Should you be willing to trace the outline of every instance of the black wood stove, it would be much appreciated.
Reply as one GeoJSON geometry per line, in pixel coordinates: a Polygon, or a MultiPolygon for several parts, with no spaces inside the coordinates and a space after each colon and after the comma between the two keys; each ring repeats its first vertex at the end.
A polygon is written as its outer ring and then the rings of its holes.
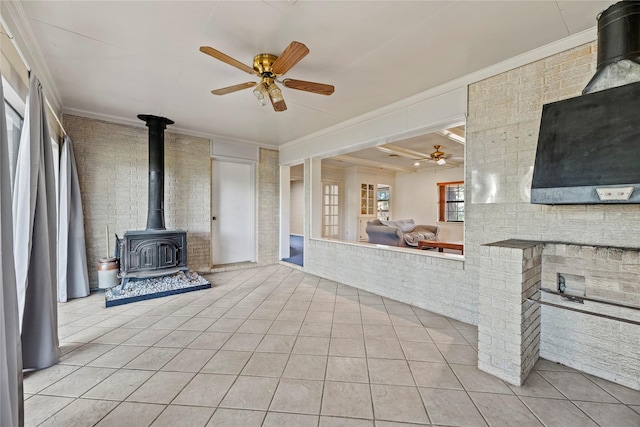
{"type": "Polygon", "coordinates": [[[187,266],[187,232],[182,230],[166,230],[164,214],[164,129],[175,122],[166,118],[150,115],[138,115],[138,118],[144,121],[149,129],[149,176],[148,199],[148,213],[146,230],[127,231],[118,242],[118,250],[120,261],[121,290],[126,287],[130,279],[144,279],[173,274],[183,270],[189,277],[189,270],[187,266]]]}

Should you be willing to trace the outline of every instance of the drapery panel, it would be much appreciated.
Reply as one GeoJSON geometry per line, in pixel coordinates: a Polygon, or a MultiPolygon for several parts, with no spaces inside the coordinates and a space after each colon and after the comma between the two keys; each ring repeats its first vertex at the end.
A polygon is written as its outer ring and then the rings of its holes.
{"type": "Polygon", "coordinates": [[[80,189],[71,139],[65,136],[61,150],[59,182],[59,193],[58,274],[58,301],[66,302],[68,298],[75,298],[88,296],[90,292],[89,286],[83,216],[80,189]]]}
{"type": "Polygon", "coordinates": [[[10,165],[3,90],[0,83],[0,255],[0,387],[0,426],[17,427],[23,425],[22,363],[15,269],[14,262],[12,205],[10,165]]]}
{"type": "Polygon", "coordinates": [[[57,308],[56,304],[57,286],[56,261],[57,240],[56,194],[53,156],[42,87],[35,75],[31,72],[29,86],[29,93],[17,161],[13,195],[14,239],[15,268],[16,272],[18,306],[22,340],[22,357],[24,369],[42,369],[59,362],[59,345],[57,329],[57,308]]]}

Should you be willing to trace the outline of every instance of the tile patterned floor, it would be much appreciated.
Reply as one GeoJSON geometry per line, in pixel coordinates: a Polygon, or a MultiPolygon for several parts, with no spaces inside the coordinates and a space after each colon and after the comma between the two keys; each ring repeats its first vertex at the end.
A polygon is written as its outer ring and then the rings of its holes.
{"type": "Polygon", "coordinates": [[[210,275],[212,289],[104,309],[104,297],[98,294],[59,305],[60,338],[63,356],[60,364],[25,376],[25,426],[238,426],[393,427],[422,425],[455,426],[569,426],[640,427],[640,393],[541,359],[523,387],[513,387],[476,369],[477,328],[451,319],[279,265],[210,275]]]}

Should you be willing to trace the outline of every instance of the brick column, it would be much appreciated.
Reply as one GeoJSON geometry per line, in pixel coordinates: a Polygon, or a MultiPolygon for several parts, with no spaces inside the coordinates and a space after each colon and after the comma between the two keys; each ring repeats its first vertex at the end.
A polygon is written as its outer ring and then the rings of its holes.
{"type": "Polygon", "coordinates": [[[513,385],[521,386],[539,357],[540,325],[540,308],[538,304],[527,299],[539,300],[543,246],[541,242],[512,239],[484,245],[482,254],[479,286],[478,343],[478,368],[513,385]]]}

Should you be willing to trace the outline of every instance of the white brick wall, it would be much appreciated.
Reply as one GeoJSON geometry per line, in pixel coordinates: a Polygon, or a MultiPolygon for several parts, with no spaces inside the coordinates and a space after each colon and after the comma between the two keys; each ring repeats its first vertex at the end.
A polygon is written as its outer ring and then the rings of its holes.
{"type": "MultiPolygon", "coordinates": [[[[148,129],[144,127],[133,127],[64,114],[64,127],[73,141],[83,203],[90,287],[97,287],[97,261],[106,255],[105,228],[108,224],[110,233],[109,252],[113,252],[115,232],[121,237],[125,231],[146,228],[148,183],[148,129]]],[[[188,266],[194,271],[208,271],[210,267],[210,185],[209,140],[202,138],[171,133],[170,126],[165,133],[165,219],[167,229],[185,229],[188,233],[188,266]]]]}
{"type": "Polygon", "coordinates": [[[540,317],[540,308],[533,300],[537,300],[540,287],[542,254],[542,244],[528,241],[506,241],[482,248],[481,268],[479,290],[478,343],[478,368],[515,385],[521,386],[538,358],[539,352],[540,317]]]}
{"type": "MultiPolygon", "coordinates": [[[[531,205],[526,197],[527,179],[534,163],[542,104],[579,95],[595,70],[596,43],[591,43],[533,63],[469,86],[469,118],[467,122],[467,144],[466,148],[467,188],[475,190],[466,206],[466,259],[472,261],[476,256],[476,245],[511,238],[567,242],[593,247],[578,249],[577,245],[545,248],[545,264],[560,260],[552,257],[571,247],[573,252],[584,251],[565,273],[599,275],[602,286],[592,290],[594,294],[633,303],[638,299],[639,276],[633,255],[626,255],[628,264],[623,268],[619,260],[594,258],[598,252],[593,246],[640,248],[640,205],[593,205],[559,206],[531,205]],[[480,187],[489,174],[498,186],[497,198],[487,200],[480,187]]],[[[639,389],[638,348],[632,344],[640,341],[640,330],[637,326],[545,306],[542,310],[540,356],[639,389]]],[[[546,270],[542,286],[555,288],[556,273],[546,270]]],[[[626,309],[624,316],[629,318],[636,316],[626,309]]],[[[594,304],[586,304],[581,308],[594,309],[594,304]]],[[[546,300],[555,298],[543,295],[546,300]]]]}
{"type": "Polygon", "coordinates": [[[384,250],[373,247],[344,242],[336,242],[309,240],[305,252],[305,271],[336,281],[347,284],[396,300],[409,303],[415,306],[452,317],[468,323],[476,323],[477,302],[477,289],[466,283],[466,275],[463,262],[436,256],[427,256],[420,253],[412,254],[396,250],[384,250]]]}
{"type": "MultiPolygon", "coordinates": [[[[541,341],[541,354],[550,359],[640,390],[640,326],[609,319],[543,306],[543,319],[541,341]]],[[[546,244],[543,257],[542,288],[557,290],[558,275],[564,275],[568,289],[573,285],[571,278],[583,286],[581,295],[590,298],[640,307],[639,249],[633,249],[555,244],[546,244]]],[[[542,300],[566,307],[640,322],[640,311],[587,300],[582,304],[565,300],[559,296],[542,292],[542,300]]]]}
{"type": "Polygon", "coordinates": [[[279,155],[278,151],[261,148],[257,176],[257,186],[258,192],[257,196],[258,216],[258,263],[262,265],[278,263],[279,244],[279,155]]]}

